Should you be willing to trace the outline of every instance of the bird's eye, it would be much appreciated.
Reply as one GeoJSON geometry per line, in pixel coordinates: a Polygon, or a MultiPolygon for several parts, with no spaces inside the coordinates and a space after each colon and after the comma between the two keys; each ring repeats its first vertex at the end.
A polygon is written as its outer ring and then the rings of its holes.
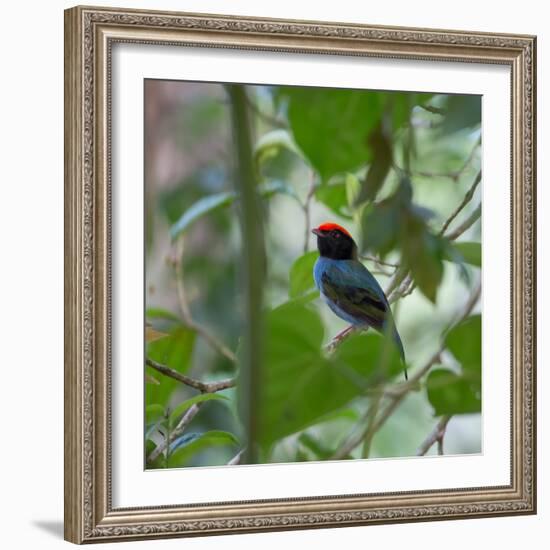
{"type": "Polygon", "coordinates": [[[334,230],[332,233],[333,237],[338,238],[340,237],[340,233],[338,231],[334,230]]]}

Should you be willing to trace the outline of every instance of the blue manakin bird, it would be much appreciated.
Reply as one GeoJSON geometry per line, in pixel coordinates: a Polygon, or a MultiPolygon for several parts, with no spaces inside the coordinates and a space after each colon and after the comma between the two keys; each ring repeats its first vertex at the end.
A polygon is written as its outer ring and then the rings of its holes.
{"type": "MultiPolygon", "coordinates": [[[[404,349],[393,319],[392,313],[386,296],[376,279],[358,259],[357,246],[349,232],[340,225],[328,222],[320,225],[311,231],[317,236],[317,244],[320,255],[315,264],[313,272],[315,283],[320,292],[322,298],[336,315],[351,324],[350,328],[363,329],[370,327],[382,333],[389,331],[399,351],[404,365],[405,361],[404,349]]],[[[408,373],[405,366],[405,379],[408,373]]]]}

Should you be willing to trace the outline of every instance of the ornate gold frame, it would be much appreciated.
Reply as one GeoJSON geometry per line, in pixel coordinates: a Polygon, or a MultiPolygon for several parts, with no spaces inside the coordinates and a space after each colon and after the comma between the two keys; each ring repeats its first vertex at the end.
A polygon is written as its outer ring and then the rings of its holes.
{"type": "Polygon", "coordinates": [[[78,7],[65,11],[65,538],[75,543],[275,530],[536,513],[535,373],[536,327],[535,97],[536,37],[527,36],[294,21],[100,8],[78,7]],[[275,500],[113,510],[110,495],[110,254],[109,233],[111,216],[109,186],[110,112],[109,105],[111,44],[123,41],[261,50],[503,64],[512,68],[512,164],[511,169],[512,201],[512,436],[511,485],[498,487],[275,500]]]}

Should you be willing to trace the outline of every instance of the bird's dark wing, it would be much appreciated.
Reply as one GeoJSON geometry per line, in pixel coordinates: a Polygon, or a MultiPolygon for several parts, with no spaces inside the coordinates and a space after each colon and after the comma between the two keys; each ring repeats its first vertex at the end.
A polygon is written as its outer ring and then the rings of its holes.
{"type": "Polygon", "coordinates": [[[327,300],[358,322],[364,323],[380,331],[383,330],[385,319],[391,314],[387,300],[382,290],[372,275],[358,262],[343,262],[339,266],[325,271],[321,278],[321,290],[327,300]]]}

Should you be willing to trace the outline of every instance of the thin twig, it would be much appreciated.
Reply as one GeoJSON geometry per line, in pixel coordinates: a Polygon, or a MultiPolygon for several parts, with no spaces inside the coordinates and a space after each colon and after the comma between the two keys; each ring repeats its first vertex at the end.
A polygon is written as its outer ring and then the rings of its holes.
{"type": "Polygon", "coordinates": [[[243,448],[231,459],[227,462],[227,465],[236,465],[240,463],[243,453],[244,455],[245,449],[243,448]]]}
{"type": "Polygon", "coordinates": [[[149,358],[146,358],[146,364],[160,373],[186,385],[198,390],[203,393],[212,393],[236,386],[236,379],[229,379],[208,383],[203,382],[186,376],[171,368],[157,362],[149,358]]]}
{"type": "Polygon", "coordinates": [[[481,137],[476,142],[462,166],[458,170],[447,172],[414,171],[414,173],[408,171],[394,164],[394,167],[399,171],[406,173],[410,176],[418,176],[430,178],[448,178],[455,182],[457,182],[466,171],[473,159],[477,150],[481,143],[481,137]]]}
{"type": "Polygon", "coordinates": [[[458,227],[452,232],[445,236],[450,240],[455,240],[473,225],[481,216],[481,206],[480,204],[465,221],[458,227]]]}
{"type": "Polygon", "coordinates": [[[176,427],[166,437],[151,453],[147,459],[148,462],[154,462],[169,446],[172,442],[184,432],[186,428],[199,411],[202,403],[194,403],[187,411],[180,420],[176,427]]]}
{"type": "Polygon", "coordinates": [[[426,111],[431,113],[434,114],[442,115],[442,116],[446,115],[447,111],[444,109],[430,105],[419,105],[419,107],[426,111]]]}
{"type": "Polygon", "coordinates": [[[371,261],[375,263],[380,265],[390,267],[397,268],[401,265],[398,263],[392,263],[380,260],[381,259],[371,256],[365,255],[361,255],[360,258],[366,260],[371,261]]]}
{"type": "Polygon", "coordinates": [[[423,442],[420,446],[417,451],[417,456],[424,456],[433,445],[436,441],[438,445],[438,454],[443,456],[443,441],[446,430],[447,425],[452,415],[443,415],[433,430],[423,442]]]}
{"type": "Polygon", "coordinates": [[[398,389],[396,389],[388,404],[377,416],[373,421],[372,426],[368,424],[360,432],[352,434],[333,455],[332,459],[336,460],[340,459],[349,454],[365,439],[368,433],[371,433],[370,438],[374,436],[393,413],[405,397],[412,389],[417,387],[419,381],[424,375],[440,358],[441,350],[435,353],[426,364],[412,377],[398,389]]]}
{"type": "Polygon", "coordinates": [[[189,306],[187,302],[182,269],[183,239],[180,238],[176,247],[176,256],[173,260],[177,286],[177,291],[180,309],[184,323],[187,327],[196,332],[206,340],[210,345],[213,348],[230,361],[234,363],[238,362],[236,355],[227,347],[222,343],[204,326],[193,319],[189,306]]]}
{"type": "Polygon", "coordinates": [[[445,222],[441,228],[439,232],[439,236],[443,235],[449,226],[456,217],[471,200],[473,197],[476,189],[481,181],[482,174],[480,169],[473,183],[465,195],[461,203],[453,212],[445,222]]]}

